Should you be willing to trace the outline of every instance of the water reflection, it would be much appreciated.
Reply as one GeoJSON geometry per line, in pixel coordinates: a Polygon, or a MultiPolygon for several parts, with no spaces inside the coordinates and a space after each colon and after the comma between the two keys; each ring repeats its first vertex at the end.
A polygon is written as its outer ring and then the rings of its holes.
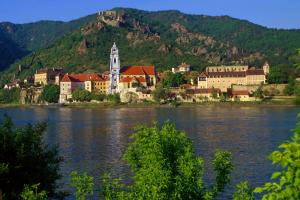
{"type": "MultiPolygon", "coordinates": [[[[150,125],[156,120],[159,126],[168,119],[176,124],[179,129],[185,130],[194,143],[196,153],[204,157],[206,164],[206,171],[205,180],[210,181],[214,178],[210,162],[213,158],[213,154],[216,149],[225,149],[233,153],[234,170],[232,177],[232,186],[243,180],[248,180],[254,185],[259,185],[269,179],[274,168],[266,158],[281,143],[291,137],[290,130],[295,126],[297,113],[300,111],[299,107],[277,107],[217,106],[206,106],[171,108],[125,108],[115,109],[111,108],[103,109],[82,109],[60,108],[10,108],[0,109],[1,118],[4,112],[8,113],[17,125],[23,125],[27,123],[35,123],[39,121],[48,121],[48,130],[44,140],[50,144],[57,144],[64,159],[61,170],[63,177],[61,181],[62,187],[68,189],[69,175],[72,170],[86,171],[99,181],[99,176],[105,172],[110,172],[115,176],[128,175],[129,169],[122,160],[122,156],[130,139],[130,135],[134,132],[133,127],[139,123],[150,125]]],[[[228,199],[233,187],[229,187],[227,191],[220,199],[228,199]]]]}

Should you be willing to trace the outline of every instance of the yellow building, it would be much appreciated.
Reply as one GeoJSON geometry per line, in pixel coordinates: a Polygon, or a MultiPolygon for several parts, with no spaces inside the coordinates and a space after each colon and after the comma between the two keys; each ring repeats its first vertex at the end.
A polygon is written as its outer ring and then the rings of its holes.
{"type": "Polygon", "coordinates": [[[40,85],[54,84],[57,83],[56,77],[59,76],[63,75],[63,70],[61,69],[57,69],[54,68],[50,69],[43,69],[37,70],[34,76],[34,84],[37,85],[39,84],[40,85]]]}
{"type": "Polygon", "coordinates": [[[93,90],[98,91],[105,94],[108,92],[109,84],[110,82],[108,77],[106,76],[99,76],[99,79],[95,80],[92,84],[93,90]]]}
{"type": "Polygon", "coordinates": [[[266,76],[268,72],[266,68],[262,69],[249,68],[248,66],[218,66],[214,67],[207,67],[205,72],[201,73],[198,79],[198,87],[199,89],[210,88],[218,88],[223,92],[227,92],[227,89],[232,87],[230,86],[235,85],[258,85],[266,83],[266,76]]]}

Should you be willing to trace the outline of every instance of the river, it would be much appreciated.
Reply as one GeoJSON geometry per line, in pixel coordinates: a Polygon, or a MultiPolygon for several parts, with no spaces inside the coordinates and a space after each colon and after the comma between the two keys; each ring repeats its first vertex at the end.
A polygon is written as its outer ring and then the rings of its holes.
{"type": "MultiPolygon", "coordinates": [[[[300,107],[276,106],[265,106],[261,105],[255,106],[229,105],[208,105],[202,106],[181,107],[177,108],[167,107],[127,108],[74,108],[60,107],[56,108],[38,107],[14,108],[0,108],[1,117],[6,112],[17,126],[44,121],[48,121],[48,129],[44,137],[46,143],[58,145],[60,153],[64,160],[60,170],[63,176],[60,182],[60,189],[69,189],[69,175],[72,170],[85,171],[94,176],[98,183],[100,175],[106,172],[110,172],[115,176],[128,176],[130,170],[122,160],[122,155],[130,139],[129,136],[134,132],[133,127],[141,123],[150,125],[157,120],[159,126],[167,119],[174,123],[178,128],[187,132],[188,136],[192,139],[196,153],[206,159],[204,180],[209,184],[213,178],[210,162],[216,149],[222,149],[230,151],[233,157],[234,170],[231,177],[232,181],[220,199],[229,199],[232,194],[233,186],[244,180],[248,180],[252,186],[259,186],[269,179],[275,168],[267,158],[272,151],[276,150],[278,145],[290,138],[297,121],[297,115],[300,111],[300,107]]],[[[68,199],[74,199],[71,195],[68,199]]]]}

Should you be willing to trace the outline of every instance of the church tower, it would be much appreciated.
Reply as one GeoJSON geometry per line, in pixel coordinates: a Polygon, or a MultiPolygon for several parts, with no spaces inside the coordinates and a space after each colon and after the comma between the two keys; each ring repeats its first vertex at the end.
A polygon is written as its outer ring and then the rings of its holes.
{"type": "Polygon", "coordinates": [[[118,49],[115,43],[114,42],[112,49],[111,47],[110,62],[110,72],[109,76],[110,80],[109,90],[109,94],[111,94],[119,92],[118,85],[119,85],[120,73],[120,61],[119,56],[118,49]]]}
{"type": "Polygon", "coordinates": [[[266,76],[267,74],[268,76],[270,69],[270,67],[268,62],[266,61],[263,66],[263,70],[266,76]]]}

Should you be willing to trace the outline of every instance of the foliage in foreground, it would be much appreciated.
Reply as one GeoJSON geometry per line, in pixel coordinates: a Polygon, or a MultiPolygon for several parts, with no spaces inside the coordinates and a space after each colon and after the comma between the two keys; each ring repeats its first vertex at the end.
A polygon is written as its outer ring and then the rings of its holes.
{"type": "Polygon", "coordinates": [[[272,175],[271,179],[272,181],[265,183],[263,187],[259,187],[255,189],[255,192],[264,194],[262,200],[285,199],[289,199],[293,200],[300,199],[300,122],[298,122],[294,135],[292,137],[292,141],[287,142],[280,145],[279,147],[282,151],[274,151],[270,156],[272,163],[278,165],[281,169],[281,171],[275,172],[272,175]]]}
{"type": "Polygon", "coordinates": [[[79,175],[77,171],[73,171],[70,176],[71,176],[71,186],[75,188],[75,194],[76,200],[85,200],[88,195],[92,195],[93,193],[94,182],[94,178],[90,176],[87,175],[87,173],[83,173],[83,175],[79,175]]]}
{"type": "Polygon", "coordinates": [[[212,199],[220,193],[230,181],[229,176],[232,170],[231,157],[230,153],[222,151],[217,151],[213,162],[213,166],[216,173],[216,178],[214,184],[210,187],[206,187],[202,179],[204,166],[204,162],[202,158],[195,155],[191,140],[186,136],[185,132],[177,130],[174,124],[167,122],[159,129],[156,125],[152,127],[140,126],[136,129],[137,133],[132,136],[133,142],[128,145],[124,158],[132,169],[133,175],[132,179],[134,183],[131,185],[125,185],[121,183],[121,179],[112,179],[107,173],[103,178],[103,194],[106,199],[156,199],[212,199]]]}
{"type": "Polygon", "coordinates": [[[254,197],[254,193],[253,189],[249,186],[247,181],[245,181],[240,183],[236,186],[236,190],[233,195],[233,200],[252,200],[256,199],[254,197]]]}
{"type": "Polygon", "coordinates": [[[47,195],[45,191],[38,192],[38,188],[39,184],[35,184],[30,187],[26,185],[25,186],[23,191],[20,196],[24,200],[46,200],[48,199],[47,195]]]}
{"type": "Polygon", "coordinates": [[[43,143],[42,136],[46,129],[46,124],[42,123],[35,125],[28,125],[15,129],[11,119],[5,115],[3,120],[0,124],[0,191],[4,195],[6,199],[18,199],[18,198],[24,189],[24,185],[32,186],[36,184],[40,184],[37,192],[44,190],[50,197],[54,194],[56,187],[55,181],[60,178],[59,171],[59,165],[62,159],[58,155],[57,147],[49,147],[43,143]]]}

